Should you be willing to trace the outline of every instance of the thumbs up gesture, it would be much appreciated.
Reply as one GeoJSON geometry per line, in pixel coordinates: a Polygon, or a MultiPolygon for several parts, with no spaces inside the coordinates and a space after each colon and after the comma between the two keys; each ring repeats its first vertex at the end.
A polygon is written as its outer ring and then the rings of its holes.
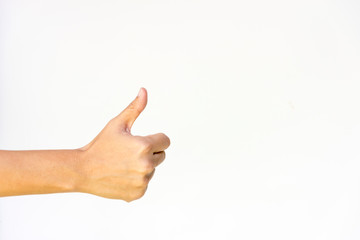
{"type": "Polygon", "coordinates": [[[137,97],[117,116],[108,122],[102,131],[88,144],[81,148],[77,149],[77,161],[80,167],[81,177],[77,186],[79,192],[89,193],[108,198],[121,199],[129,202],[137,199],[143,196],[150,180],[153,176],[156,168],[165,158],[165,154],[164,150],[168,148],[170,144],[170,140],[165,134],[161,133],[145,136],[133,136],[131,133],[131,127],[146,106],[147,102],[147,92],[145,88],[141,88],[137,97]]]}

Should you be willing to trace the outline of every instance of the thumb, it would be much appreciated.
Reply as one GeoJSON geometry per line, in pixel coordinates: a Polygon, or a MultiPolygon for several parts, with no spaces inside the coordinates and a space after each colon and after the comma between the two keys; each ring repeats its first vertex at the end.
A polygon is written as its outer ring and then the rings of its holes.
{"type": "Polygon", "coordinates": [[[119,124],[121,129],[126,131],[130,133],[131,128],[133,124],[142,111],[144,110],[147,104],[147,92],[145,88],[140,88],[140,90],[136,98],[115,118],[115,121],[119,124]]]}

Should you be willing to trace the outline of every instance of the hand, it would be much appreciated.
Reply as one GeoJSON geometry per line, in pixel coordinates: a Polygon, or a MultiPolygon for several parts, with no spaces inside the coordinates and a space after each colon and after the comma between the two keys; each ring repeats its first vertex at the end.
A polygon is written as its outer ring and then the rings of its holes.
{"type": "Polygon", "coordinates": [[[165,158],[165,154],[164,150],[168,148],[170,144],[170,140],[165,134],[161,133],[145,136],[133,136],[131,133],[131,128],[134,122],[144,109],[147,103],[147,91],[143,88],[141,88],[137,97],[130,105],[117,116],[108,122],[104,129],[87,145],[78,149],[77,158],[79,162],[82,175],[78,191],[89,193],[108,198],[122,199],[128,202],[135,200],[143,196],[150,180],[154,174],[156,168],[165,158]]]}

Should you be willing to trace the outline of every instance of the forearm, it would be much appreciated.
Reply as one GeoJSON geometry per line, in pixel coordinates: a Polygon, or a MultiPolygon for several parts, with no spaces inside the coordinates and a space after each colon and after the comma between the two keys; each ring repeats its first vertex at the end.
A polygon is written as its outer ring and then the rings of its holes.
{"type": "Polygon", "coordinates": [[[79,164],[76,156],[77,154],[77,150],[40,150],[18,151],[12,151],[0,150],[0,196],[8,196],[30,194],[57,193],[60,192],[72,192],[76,190],[79,179],[79,164]]]}

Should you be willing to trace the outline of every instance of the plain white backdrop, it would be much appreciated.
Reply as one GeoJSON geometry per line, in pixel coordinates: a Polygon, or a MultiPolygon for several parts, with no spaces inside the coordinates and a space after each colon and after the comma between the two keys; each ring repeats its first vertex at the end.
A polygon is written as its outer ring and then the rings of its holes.
{"type": "Polygon", "coordinates": [[[47,239],[258,239],[291,240],[302,239],[360,239],[360,22],[360,3],[354,0],[257,1],[160,1],[156,1],[0,0],[0,149],[68,149],[81,147],[91,141],[109,120],[125,108],[136,95],[140,87],[147,88],[149,97],[148,106],[133,127],[133,134],[140,136],[164,131],[173,143],[167,151],[167,159],[157,170],[145,196],[141,199],[130,203],[77,193],[8,197],[0,199],[0,240],[47,239]]]}

